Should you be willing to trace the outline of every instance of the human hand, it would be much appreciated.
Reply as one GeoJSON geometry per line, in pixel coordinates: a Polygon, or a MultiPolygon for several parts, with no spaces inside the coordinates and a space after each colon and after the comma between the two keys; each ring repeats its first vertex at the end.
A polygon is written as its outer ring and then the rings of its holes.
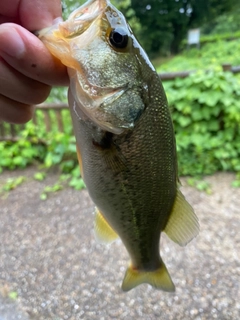
{"type": "Polygon", "coordinates": [[[45,27],[51,26],[54,19],[61,16],[61,0],[9,0],[7,1],[0,1],[0,121],[2,120],[14,123],[24,123],[31,119],[32,115],[32,105],[43,102],[48,96],[53,85],[68,85],[68,78],[66,68],[55,58],[50,53],[43,44],[32,32],[39,30],[45,27]]]}

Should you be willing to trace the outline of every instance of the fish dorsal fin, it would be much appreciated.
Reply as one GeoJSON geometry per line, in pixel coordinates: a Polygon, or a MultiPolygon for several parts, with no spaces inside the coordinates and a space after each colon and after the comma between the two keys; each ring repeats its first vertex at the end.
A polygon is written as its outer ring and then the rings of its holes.
{"type": "Polygon", "coordinates": [[[112,228],[108,223],[102,214],[98,209],[99,208],[95,208],[95,215],[94,230],[95,236],[98,242],[106,244],[108,244],[114,241],[118,238],[118,235],[112,228]]]}
{"type": "Polygon", "coordinates": [[[163,230],[168,236],[171,240],[177,243],[181,246],[184,246],[199,234],[199,226],[198,219],[191,206],[186,200],[180,190],[177,190],[177,193],[170,217],[164,230],[163,230]]]}

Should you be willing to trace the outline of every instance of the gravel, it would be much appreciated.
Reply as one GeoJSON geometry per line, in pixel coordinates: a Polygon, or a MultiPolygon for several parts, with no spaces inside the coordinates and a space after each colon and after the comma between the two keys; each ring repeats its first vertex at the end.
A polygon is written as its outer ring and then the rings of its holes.
{"type": "Polygon", "coordinates": [[[195,209],[200,221],[201,229],[200,235],[184,248],[179,247],[163,235],[161,243],[161,253],[176,286],[176,293],[167,293],[156,290],[145,284],[127,293],[123,293],[120,288],[128,261],[128,254],[119,239],[109,247],[96,243],[93,233],[93,204],[89,198],[87,191],[77,191],[67,187],[58,192],[50,194],[46,201],[42,201],[39,196],[46,185],[53,185],[58,179],[57,173],[50,173],[43,182],[36,181],[32,178],[36,168],[31,168],[20,172],[6,172],[0,175],[0,189],[9,177],[16,177],[20,175],[27,177],[26,181],[11,192],[0,194],[0,320],[35,320],[96,319],[100,320],[113,319],[140,319],[149,320],[154,319],[171,320],[185,319],[204,320],[214,319],[227,320],[240,319],[240,234],[239,229],[240,199],[240,189],[230,187],[235,175],[227,173],[220,173],[204,179],[210,183],[212,192],[210,195],[187,185],[186,179],[182,179],[184,194],[195,209]]]}

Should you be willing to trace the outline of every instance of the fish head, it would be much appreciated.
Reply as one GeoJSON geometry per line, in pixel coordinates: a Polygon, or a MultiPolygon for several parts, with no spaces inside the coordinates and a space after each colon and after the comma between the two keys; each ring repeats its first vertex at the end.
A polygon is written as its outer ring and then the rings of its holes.
{"type": "Polygon", "coordinates": [[[79,118],[91,121],[102,129],[119,135],[125,130],[132,129],[145,108],[146,103],[148,79],[153,68],[145,53],[137,41],[123,14],[119,11],[107,0],[90,0],[72,13],[66,21],[58,22],[51,27],[40,31],[38,35],[53,55],[60,59],[63,64],[67,66],[70,79],[70,94],[74,103],[74,111],[79,118]]]}

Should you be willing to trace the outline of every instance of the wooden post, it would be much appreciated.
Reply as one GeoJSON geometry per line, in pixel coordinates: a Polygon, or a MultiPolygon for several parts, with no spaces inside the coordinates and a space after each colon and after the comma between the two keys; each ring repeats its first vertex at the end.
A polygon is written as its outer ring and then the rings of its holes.
{"type": "Polygon", "coordinates": [[[224,72],[228,71],[232,71],[232,65],[228,63],[224,63],[226,64],[222,64],[222,68],[224,72]]]}

